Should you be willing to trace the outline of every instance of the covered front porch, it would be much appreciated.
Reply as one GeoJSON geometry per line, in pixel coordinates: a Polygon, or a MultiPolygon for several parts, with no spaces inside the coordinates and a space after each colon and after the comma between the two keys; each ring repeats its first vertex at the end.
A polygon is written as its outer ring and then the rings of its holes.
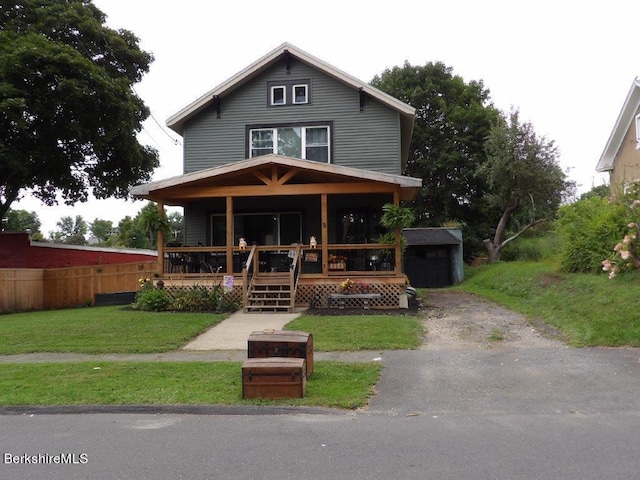
{"type": "Polygon", "coordinates": [[[379,294],[371,303],[372,308],[397,308],[399,295],[404,291],[405,277],[402,271],[400,231],[392,232],[393,243],[379,243],[380,235],[387,232],[380,224],[383,205],[413,198],[422,184],[420,179],[387,174],[273,155],[267,155],[136,187],[132,192],[135,196],[156,201],[161,212],[167,204],[185,207],[185,245],[173,245],[158,238],[159,274],[167,288],[223,284],[237,293],[246,311],[281,310],[291,311],[298,306],[326,305],[328,294],[340,292],[340,285],[347,279],[354,281],[358,290],[379,294]]]}

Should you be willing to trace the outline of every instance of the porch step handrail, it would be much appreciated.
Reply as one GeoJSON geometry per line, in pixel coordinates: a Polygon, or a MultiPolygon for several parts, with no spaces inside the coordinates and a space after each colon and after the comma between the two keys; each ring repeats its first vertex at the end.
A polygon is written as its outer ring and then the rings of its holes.
{"type": "Polygon", "coordinates": [[[293,256],[292,261],[290,267],[290,307],[292,313],[295,308],[295,300],[297,287],[300,274],[301,270],[301,244],[296,244],[293,250],[293,256]]]}
{"type": "Polygon", "coordinates": [[[254,258],[257,246],[253,245],[251,249],[248,257],[245,263],[242,268],[243,283],[243,307],[246,313],[247,304],[248,300],[248,293],[253,285],[253,280],[255,276],[254,271],[254,258]]]}

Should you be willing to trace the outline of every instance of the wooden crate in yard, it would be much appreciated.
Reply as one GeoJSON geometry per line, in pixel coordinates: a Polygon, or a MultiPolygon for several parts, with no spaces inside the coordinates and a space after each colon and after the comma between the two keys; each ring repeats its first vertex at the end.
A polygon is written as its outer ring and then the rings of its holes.
{"type": "Polygon", "coordinates": [[[306,376],[310,377],[313,372],[314,363],[313,358],[313,337],[311,333],[296,331],[267,330],[252,332],[248,339],[248,358],[263,358],[278,357],[301,358],[306,360],[306,376]]]}
{"type": "Polygon", "coordinates": [[[304,359],[296,358],[289,358],[275,357],[273,358],[249,358],[243,362],[242,369],[243,398],[247,399],[252,398],[274,399],[285,398],[303,398],[306,391],[306,368],[304,359]]]}

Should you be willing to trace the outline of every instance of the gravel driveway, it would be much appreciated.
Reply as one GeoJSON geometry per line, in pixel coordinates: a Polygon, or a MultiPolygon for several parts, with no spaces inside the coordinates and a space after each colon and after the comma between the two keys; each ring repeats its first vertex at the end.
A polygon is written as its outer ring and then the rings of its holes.
{"type": "Polygon", "coordinates": [[[524,316],[492,302],[472,294],[454,291],[432,290],[427,293],[424,299],[426,305],[424,323],[427,333],[422,349],[427,350],[463,350],[467,351],[506,348],[555,348],[563,346],[562,333],[558,330],[546,325],[541,321],[530,324],[524,316]]]}

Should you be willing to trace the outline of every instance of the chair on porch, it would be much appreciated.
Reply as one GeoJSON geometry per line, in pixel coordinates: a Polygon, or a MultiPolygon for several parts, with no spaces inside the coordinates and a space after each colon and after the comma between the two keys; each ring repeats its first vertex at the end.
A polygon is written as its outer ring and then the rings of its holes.
{"type": "Polygon", "coordinates": [[[186,265],[185,260],[183,254],[174,252],[167,253],[169,260],[169,273],[186,273],[186,265]]]}

